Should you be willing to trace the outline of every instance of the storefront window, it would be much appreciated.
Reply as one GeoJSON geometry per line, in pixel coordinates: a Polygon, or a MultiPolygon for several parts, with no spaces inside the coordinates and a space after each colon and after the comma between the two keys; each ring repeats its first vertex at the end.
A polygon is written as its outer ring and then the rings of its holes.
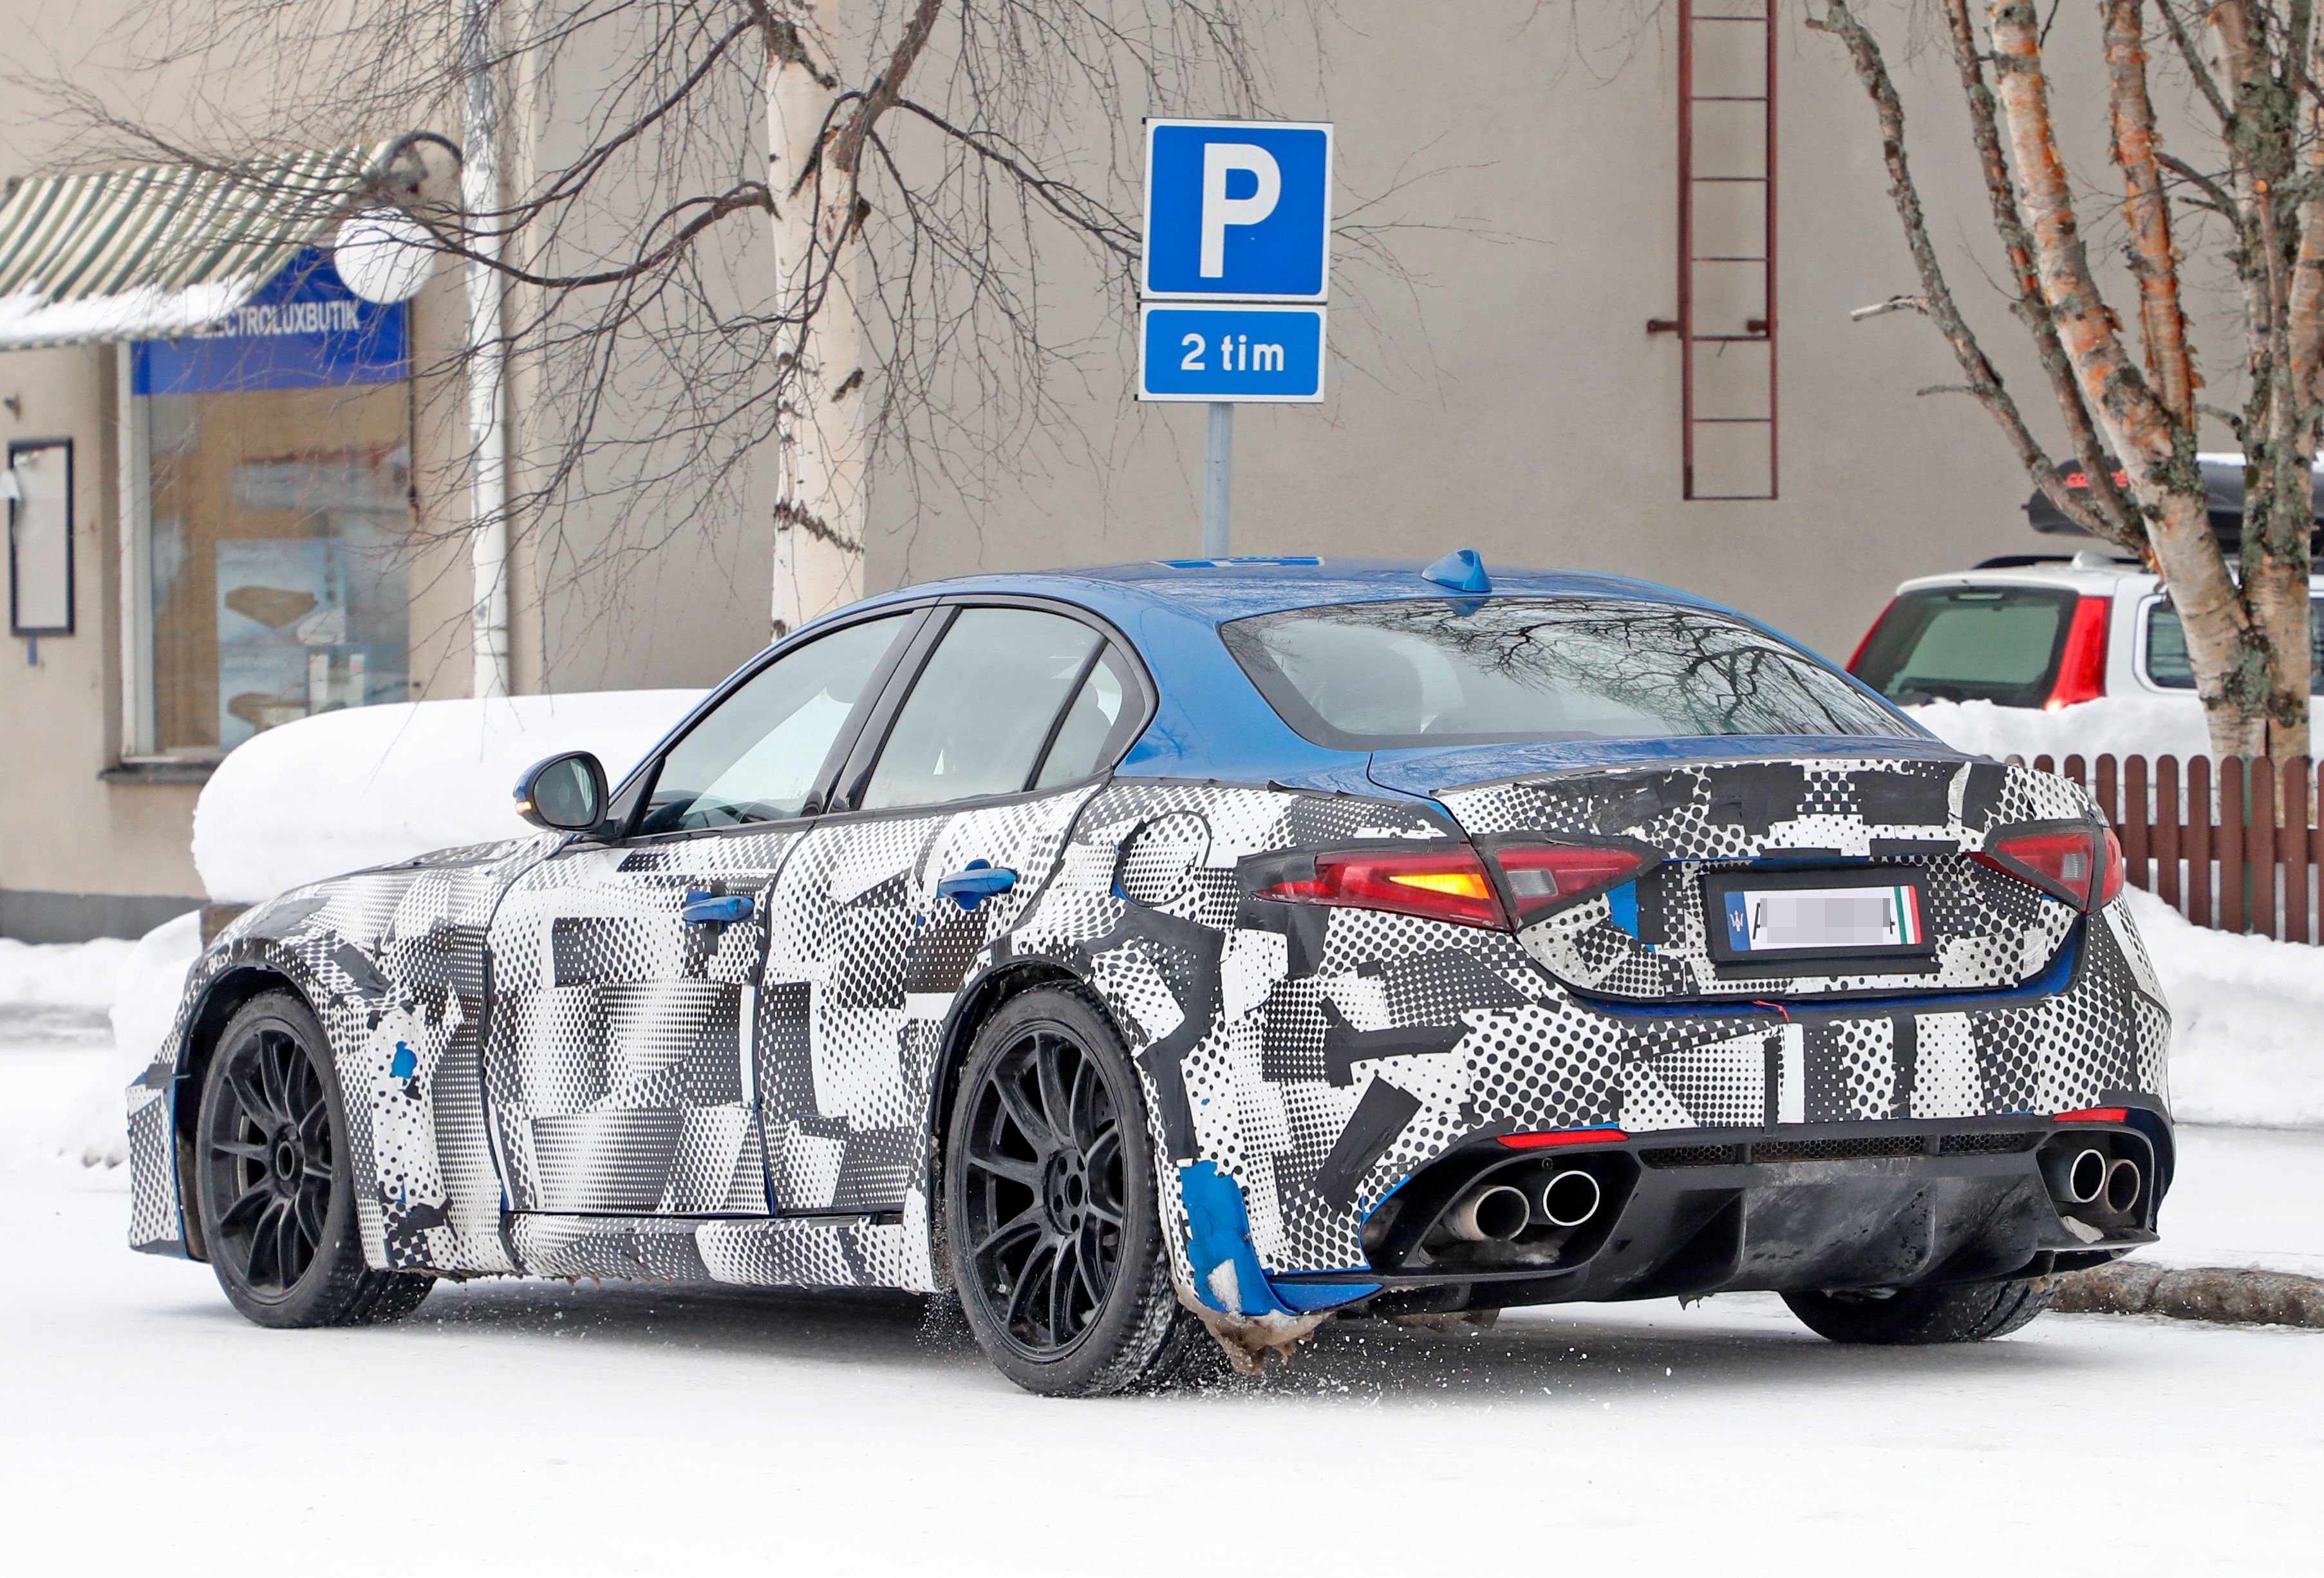
{"type": "Polygon", "coordinates": [[[281,723],[327,711],[410,697],[410,430],[401,309],[354,303],[325,263],[312,262],[228,327],[246,331],[136,347],[135,397],[144,460],[150,751],[163,756],[214,757],[281,723]]]}

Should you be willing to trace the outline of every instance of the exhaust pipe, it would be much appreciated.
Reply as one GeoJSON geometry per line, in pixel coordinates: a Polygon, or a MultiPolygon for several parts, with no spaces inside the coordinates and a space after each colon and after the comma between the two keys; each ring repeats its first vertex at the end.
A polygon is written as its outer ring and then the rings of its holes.
{"type": "Polygon", "coordinates": [[[2097,1149],[2085,1149],[2075,1155],[2068,1164],[2058,1172],[2053,1181],[2053,1193],[2069,1204],[2087,1205],[2098,1201],[2106,1189],[2109,1173],[2107,1158],[2097,1149]]]}
{"type": "Polygon", "coordinates": [[[1577,1168],[1562,1171],[1551,1178],[1541,1192],[1541,1213],[1550,1224],[1558,1228],[1574,1228],[1592,1218],[1601,1203],[1601,1187],[1591,1173],[1577,1168]]]}
{"type": "Polygon", "coordinates": [[[2105,1202],[2109,1211],[2123,1214],[2129,1213],[2140,1199],[2143,1185],[2142,1171],[2135,1161],[2116,1158],[2107,1170],[2104,1187],[2105,1202]]]}
{"type": "Polygon", "coordinates": [[[1531,1207],[1524,1193],[1509,1186],[1492,1186],[1473,1191],[1460,1201],[1443,1220],[1454,1238],[1469,1242],[1506,1241],[1518,1237],[1530,1220],[1531,1207]]]}

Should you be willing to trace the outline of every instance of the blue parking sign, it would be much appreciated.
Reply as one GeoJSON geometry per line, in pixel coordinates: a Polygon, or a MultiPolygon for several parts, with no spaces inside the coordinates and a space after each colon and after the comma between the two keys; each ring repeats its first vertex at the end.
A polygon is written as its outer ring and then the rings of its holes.
{"type": "Polygon", "coordinates": [[[1322,300],[1327,296],[1333,131],[1329,125],[1222,121],[1148,121],[1146,226],[1141,291],[1147,297],[1214,298],[1250,300],[1322,300]]]}
{"type": "Polygon", "coordinates": [[[1318,306],[1279,306],[1150,302],[1142,308],[1138,399],[1149,401],[1314,402],[1323,400],[1324,308],[1318,306]]]}

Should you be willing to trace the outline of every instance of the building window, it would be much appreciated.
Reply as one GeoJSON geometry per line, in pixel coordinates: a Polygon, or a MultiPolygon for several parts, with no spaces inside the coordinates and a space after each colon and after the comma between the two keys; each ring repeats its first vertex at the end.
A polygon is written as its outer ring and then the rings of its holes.
{"type": "Polygon", "coordinates": [[[226,334],[136,346],[131,358],[131,443],[124,477],[134,497],[129,604],[134,621],[130,755],[214,759],[264,730],[314,713],[409,699],[411,511],[410,406],[402,307],[355,301],[319,254],[309,254],[227,321],[226,334]]]}

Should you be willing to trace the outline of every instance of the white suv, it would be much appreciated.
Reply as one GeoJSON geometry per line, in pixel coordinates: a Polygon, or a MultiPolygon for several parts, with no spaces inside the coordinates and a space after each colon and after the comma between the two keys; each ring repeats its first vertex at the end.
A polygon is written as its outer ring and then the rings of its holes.
{"type": "MultiPolygon", "coordinates": [[[[1905,581],[1864,638],[1849,665],[1849,671],[1898,704],[1986,699],[2005,706],[2056,709],[2104,697],[2196,697],[2181,622],[2157,578],[2133,561],[2088,550],[2067,556],[2010,556],[1988,559],[1969,571],[1905,581]]],[[[2311,648],[2319,693],[2324,693],[2324,601],[2311,602],[2311,648]]],[[[2324,577],[2311,578],[2311,597],[2324,595],[2324,577]]]]}

